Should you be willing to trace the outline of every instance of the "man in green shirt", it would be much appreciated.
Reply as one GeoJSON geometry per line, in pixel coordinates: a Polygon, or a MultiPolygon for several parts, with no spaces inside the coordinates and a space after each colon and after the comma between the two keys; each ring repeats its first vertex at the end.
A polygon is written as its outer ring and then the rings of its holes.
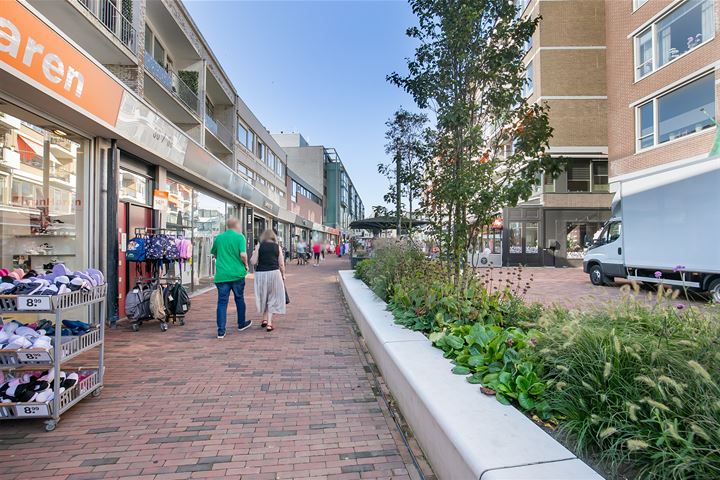
{"type": "Polygon", "coordinates": [[[248,270],[248,260],[246,250],[246,239],[240,230],[240,221],[234,217],[227,220],[227,230],[223,233],[216,236],[211,249],[211,254],[215,256],[216,261],[215,265],[216,271],[214,279],[218,292],[218,298],[216,318],[217,322],[217,338],[222,339],[225,335],[228,305],[230,292],[232,291],[237,309],[238,325],[238,330],[243,331],[251,326],[253,322],[245,320],[246,307],[244,299],[245,276],[248,270]]]}

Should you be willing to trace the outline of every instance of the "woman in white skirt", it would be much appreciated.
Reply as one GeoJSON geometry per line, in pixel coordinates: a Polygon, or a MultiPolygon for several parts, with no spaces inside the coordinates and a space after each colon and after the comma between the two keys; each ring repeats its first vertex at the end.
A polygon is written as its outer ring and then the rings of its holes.
{"type": "Polygon", "coordinates": [[[272,229],[266,229],[261,236],[260,242],[256,247],[250,259],[255,266],[254,283],[257,310],[263,316],[262,326],[269,332],[273,331],[273,314],[286,314],[286,302],[284,282],[285,272],[284,256],[281,251],[276,235],[272,229]]]}

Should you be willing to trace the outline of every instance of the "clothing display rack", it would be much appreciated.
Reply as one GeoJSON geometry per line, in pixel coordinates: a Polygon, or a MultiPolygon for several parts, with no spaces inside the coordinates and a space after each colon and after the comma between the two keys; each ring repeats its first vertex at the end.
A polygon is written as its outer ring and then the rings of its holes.
{"type": "Polygon", "coordinates": [[[47,418],[45,425],[46,432],[54,430],[62,414],[88,395],[97,397],[103,388],[104,362],[104,330],[105,326],[107,283],[94,287],[53,296],[0,295],[0,314],[18,313],[46,314],[55,316],[54,346],[50,350],[36,349],[0,350],[0,371],[23,371],[54,370],[54,398],[48,402],[0,403],[0,420],[30,419],[47,418]],[[94,367],[80,368],[76,370],[87,375],[66,391],[60,393],[60,373],[62,365],[81,354],[98,347],[98,365],[94,367]],[[63,313],[84,307],[88,310],[90,330],[86,333],[78,336],[62,336],[62,327],[63,313]]]}

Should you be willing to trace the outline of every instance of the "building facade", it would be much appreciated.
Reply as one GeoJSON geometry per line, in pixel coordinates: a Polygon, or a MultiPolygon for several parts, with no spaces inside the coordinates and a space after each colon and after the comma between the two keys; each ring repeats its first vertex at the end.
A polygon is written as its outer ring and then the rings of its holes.
{"type": "Polygon", "coordinates": [[[351,233],[349,226],[352,221],[364,218],[365,212],[364,205],[347,171],[335,149],[322,146],[311,146],[300,133],[281,133],[273,135],[288,155],[288,174],[296,185],[292,187],[291,196],[309,198],[313,202],[316,197],[322,207],[322,223],[334,233],[348,239],[351,233]]]}
{"type": "MultiPolygon", "coordinates": [[[[503,213],[502,250],[498,242],[493,242],[494,254],[502,252],[502,264],[577,266],[582,264],[584,247],[609,217],[612,196],[609,192],[608,181],[607,89],[606,78],[605,2],[601,0],[526,0],[520,3],[520,15],[533,17],[541,15],[542,20],[527,48],[524,62],[527,68],[527,94],[529,102],[541,102],[549,106],[550,123],[553,129],[549,153],[568,160],[567,169],[557,178],[541,178],[531,198],[514,208],[506,208],[503,213]]],[[[490,236],[497,236],[497,231],[490,231],[490,236]]]]}
{"type": "Polygon", "coordinates": [[[610,181],[614,191],[623,180],[641,175],[649,175],[674,166],[694,162],[708,155],[717,130],[710,117],[717,118],[717,68],[720,57],[720,42],[716,37],[719,26],[720,6],[717,0],[630,0],[621,2],[606,1],[608,50],[607,67],[608,89],[609,141],[610,181]]]}
{"type": "Polygon", "coordinates": [[[135,272],[125,260],[124,250],[128,239],[139,233],[161,229],[193,240],[193,259],[181,269],[170,273],[194,290],[211,285],[215,267],[210,251],[213,236],[222,231],[229,216],[241,218],[250,248],[263,229],[272,227],[289,243],[292,226],[304,220],[288,208],[287,155],[239,96],[180,0],[9,0],[3,2],[0,19],[0,255],[4,266],[37,270],[62,261],[71,269],[98,267],[117,280],[109,295],[112,316],[123,316],[124,295],[135,283],[135,272]]]}

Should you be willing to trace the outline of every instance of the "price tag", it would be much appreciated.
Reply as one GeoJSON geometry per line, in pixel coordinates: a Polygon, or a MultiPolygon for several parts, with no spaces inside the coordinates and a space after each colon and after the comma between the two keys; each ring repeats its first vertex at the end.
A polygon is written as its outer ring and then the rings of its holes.
{"type": "Polygon", "coordinates": [[[15,408],[18,417],[38,417],[49,416],[49,410],[47,404],[37,403],[27,403],[25,404],[17,404],[15,408]]]}
{"type": "Polygon", "coordinates": [[[51,310],[51,296],[17,296],[17,311],[47,311],[51,310]]]}
{"type": "Polygon", "coordinates": [[[52,360],[48,351],[18,351],[16,353],[17,357],[20,362],[51,362],[52,360]]]}

